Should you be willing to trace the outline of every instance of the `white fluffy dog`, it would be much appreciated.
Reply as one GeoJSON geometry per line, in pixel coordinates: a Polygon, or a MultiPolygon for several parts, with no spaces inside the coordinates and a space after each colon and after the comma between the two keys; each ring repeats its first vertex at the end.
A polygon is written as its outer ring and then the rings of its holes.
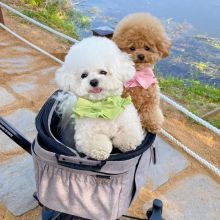
{"type": "MultiPolygon", "coordinates": [[[[95,103],[101,100],[106,100],[108,97],[117,96],[121,97],[123,89],[123,83],[132,79],[135,74],[135,69],[131,60],[128,55],[120,51],[116,44],[107,38],[97,37],[91,37],[85,39],[78,43],[72,46],[66,57],[63,66],[56,72],[56,81],[60,88],[65,91],[69,91],[76,95],[76,97],[91,101],[95,103]]],[[[138,114],[133,104],[129,103],[117,117],[113,119],[82,117],[75,117],[75,130],[74,139],[71,137],[78,151],[83,153],[92,158],[99,160],[104,160],[108,158],[112,150],[113,146],[118,148],[123,152],[133,150],[143,141],[143,132],[138,114]]],[[[74,108],[73,106],[69,107],[66,104],[66,108],[74,108]]]]}

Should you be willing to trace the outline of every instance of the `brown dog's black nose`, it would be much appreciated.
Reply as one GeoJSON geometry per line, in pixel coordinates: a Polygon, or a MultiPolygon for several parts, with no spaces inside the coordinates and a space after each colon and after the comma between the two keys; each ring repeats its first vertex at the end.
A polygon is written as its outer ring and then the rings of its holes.
{"type": "Polygon", "coordinates": [[[143,54],[138,54],[137,56],[139,60],[143,61],[145,57],[143,54]]]}
{"type": "Polygon", "coordinates": [[[97,79],[93,79],[90,81],[90,85],[93,87],[97,87],[99,82],[97,79]]]}

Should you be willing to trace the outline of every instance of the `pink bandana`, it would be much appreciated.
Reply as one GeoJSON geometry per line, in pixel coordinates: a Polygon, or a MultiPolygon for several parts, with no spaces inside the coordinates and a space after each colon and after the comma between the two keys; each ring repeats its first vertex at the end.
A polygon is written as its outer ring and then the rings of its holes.
{"type": "Polygon", "coordinates": [[[157,81],[154,75],[152,68],[147,67],[141,70],[142,71],[137,71],[134,78],[131,80],[125,83],[124,86],[125,88],[134,87],[144,87],[142,88],[146,89],[153,84],[157,82],[157,81]]]}

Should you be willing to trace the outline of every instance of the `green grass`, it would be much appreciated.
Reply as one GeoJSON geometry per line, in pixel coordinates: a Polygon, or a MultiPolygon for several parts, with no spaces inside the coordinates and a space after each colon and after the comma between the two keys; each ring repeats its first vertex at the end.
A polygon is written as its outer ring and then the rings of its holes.
{"type": "MultiPolygon", "coordinates": [[[[184,80],[171,77],[166,78],[160,77],[159,80],[160,85],[162,93],[163,93],[173,98],[178,102],[182,104],[190,111],[199,116],[201,116],[219,106],[220,106],[220,89],[207,85],[195,80],[184,80]]],[[[214,119],[209,121],[211,123],[219,128],[220,128],[220,119],[214,119]]]]}
{"type": "Polygon", "coordinates": [[[209,122],[216,127],[220,129],[220,119],[218,118],[214,119],[211,119],[209,122]]]}
{"type": "Polygon", "coordinates": [[[198,71],[203,72],[206,70],[207,70],[207,69],[209,65],[209,63],[199,62],[193,62],[193,63],[197,69],[198,71]]]}
{"type": "Polygon", "coordinates": [[[220,49],[220,43],[213,40],[208,40],[207,43],[211,45],[213,47],[217,49],[220,49]]]}
{"type": "Polygon", "coordinates": [[[220,42],[216,39],[211,38],[203,36],[194,36],[194,38],[200,40],[213,47],[217,49],[220,49],[220,42]]]}
{"type": "Polygon", "coordinates": [[[78,38],[77,33],[77,27],[82,28],[87,27],[91,24],[88,17],[83,15],[77,11],[73,9],[70,3],[70,1],[66,0],[53,1],[33,0],[21,0],[19,6],[23,13],[28,16],[37,20],[55,29],[75,38],[78,38]]]}

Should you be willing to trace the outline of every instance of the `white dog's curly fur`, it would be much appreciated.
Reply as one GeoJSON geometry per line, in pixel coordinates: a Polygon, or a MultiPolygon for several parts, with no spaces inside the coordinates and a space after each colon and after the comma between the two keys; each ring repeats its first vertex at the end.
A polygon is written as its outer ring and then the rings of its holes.
{"type": "MultiPolygon", "coordinates": [[[[96,37],[91,37],[85,39],[71,47],[71,48],[65,59],[63,66],[56,72],[56,81],[61,89],[74,93],[77,97],[81,97],[90,100],[103,100],[110,96],[117,95],[121,96],[123,89],[123,83],[133,78],[135,71],[134,65],[129,56],[125,53],[121,52],[114,42],[106,38],[96,37]],[[94,87],[90,85],[92,80],[99,84],[94,87]]],[[[75,118],[75,132],[74,139],[77,150],[87,155],[92,158],[99,160],[104,160],[108,158],[112,150],[113,145],[123,152],[135,149],[143,141],[143,132],[138,114],[133,104],[129,104],[117,119],[112,120],[97,118],[99,119],[87,118],[75,118]]],[[[62,105],[66,108],[72,108],[74,104],[72,106],[68,105],[62,105]]],[[[71,112],[67,109],[63,109],[64,112],[71,112]]]]}

